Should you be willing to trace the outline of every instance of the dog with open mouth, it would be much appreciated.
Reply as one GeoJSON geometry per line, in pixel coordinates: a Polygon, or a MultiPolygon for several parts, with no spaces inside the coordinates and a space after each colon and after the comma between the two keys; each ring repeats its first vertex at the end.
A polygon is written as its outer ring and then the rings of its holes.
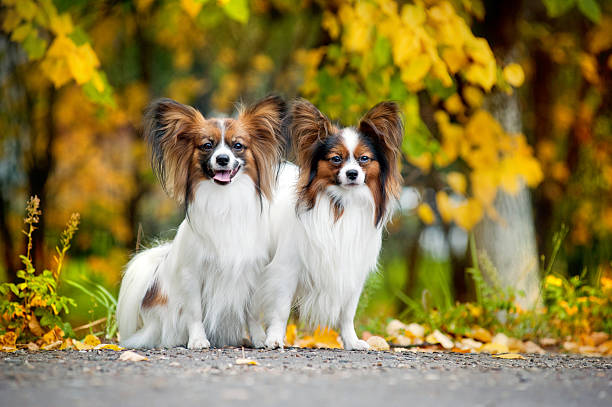
{"type": "Polygon", "coordinates": [[[169,347],[183,345],[191,349],[242,344],[250,316],[250,300],[260,271],[265,264],[269,244],[270,202],[283,149],[281,126],[286,104],[278,97],[270,96],[249,107],[241,108],[236,118],[206,118],[194,108],[168,99],[158,100],[150,106],[145,116],[144,135],[151,151],[153,169],[170,196],[186,207],[186,216],[172,241],[140,252],[129,262],[124,273],[118,301],[117,316],[122,346],[134,348],[169,347]]]}

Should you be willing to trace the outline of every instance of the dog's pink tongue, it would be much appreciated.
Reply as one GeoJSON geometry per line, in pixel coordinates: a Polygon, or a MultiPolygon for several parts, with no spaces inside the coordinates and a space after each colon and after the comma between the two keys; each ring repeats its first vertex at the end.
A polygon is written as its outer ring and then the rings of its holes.
{"type": "Polygon", "coordinates": [[[228,171],[217,171],[214,176],[214,179],[221,182],[228,182],[231,180],[230,175],[231,175],[231,171],[227,170],[228,171]]]}

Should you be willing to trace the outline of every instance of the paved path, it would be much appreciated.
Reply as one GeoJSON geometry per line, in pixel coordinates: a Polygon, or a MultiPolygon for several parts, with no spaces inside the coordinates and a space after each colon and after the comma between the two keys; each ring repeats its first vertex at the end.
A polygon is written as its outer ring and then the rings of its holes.
{"type": "Polygon", "coordinates": [[[236,359],[243,357],[240,349],[195,351],[179,348],[143,352],[150,360],[141,362],[119,362],[120,351],[54,351],[30,353],[23,351],[0,355],[0,406],[147,406],[204,406],[229,405],[246,406],[321,407],[350,405],[380,407],[409,406],[539,406],[612,406],[612,359],[561,355],[529,355],[526,360],[511,360],[497,359],[485,354],[358,352],[331,350],[288,349],[283,352],[275,351],[245,350],[246,357],[257,360],[258,366],[236,365],[236,359]]]}

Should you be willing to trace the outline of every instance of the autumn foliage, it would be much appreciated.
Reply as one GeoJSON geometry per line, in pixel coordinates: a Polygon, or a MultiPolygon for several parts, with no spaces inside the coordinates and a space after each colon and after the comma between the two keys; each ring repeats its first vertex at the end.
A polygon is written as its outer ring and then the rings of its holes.
{"type": "MultiPolygon", "coordinates": [[[[510,304],[520,293],[497,292],[498,302],[479,303],[477,277],[469,272],[468,233],[489,220],[512,228],[495,207],[499,194],[516,195],[529,189],[540,261],[542,306],[547,308],[546,335],[577,338],[612,329],[601,314],[609,311],[612,239],[612,4],[606,0],[545,0],[513,2],[512,7],[486,0],[213,0],[140,0],[126,1],[0,0],[1,52],[0,87],[0,221],[2,300],[0,312],[7,343],[70,333],[63,318],[73,302],[56,291],[66,275],[77,285],[62,285],[62,291],[85,285],[83,276],[101,286],[100,297],[73,309],[80,324],[110,316],[121,269],[135,248],[145,247],[164,230],[176,225],[180,210],[159,188],[150,169],[140,134],[143,108],[155,97],[164,96],[198,106],[205,114],[231,112],[235,102],[254,99],[271,92],[308,98],[332,119],[353,124],[372,104],[392,98],[401,106],[405,125],[402,166],[405,183],[418,199],[406,206],[392,226],[381,262],[383,281],[376,304],[368,312],[409,318],[446,335],[463,335],[442,323],[451,320],[468,330],[477,325],[495,332],[503,328],[491,316],[502,310],[516,316],[514,329],[528,318],[510,304]],[[435,307],[426,301],[434,295],[429,287],[416,292],[417,282],[435,279],[434,265],[451,269],[435,307]],[[460,252],[434,259],[425,234],[442,229],[443,248],[461,240],[460,252]],[[521,114],[511,127],[494,103],[499,96],[516,102],[521,114]],[[30,201],[26,237],[21,233],[22,201],[36,194],[44,204],[45,217],[36,222],[40,208],[30,201]],[[67,219],[71,220],[56,251],[51,250],[67,219]],[[72,240],[78,221],[71,213],[82,213],[79,235],[72,240]],[[552,237],[567,228],[567,235],[560,243],[552,237]],[[66,265],[65,256],[70,244],[74,259],[66,265]],[[500,21],[499,10],[513,12],[500,21]],[[39,273],[42,264],[54,265],[39,273]],[[510,45],[502,38],[510,32],[510,45]]],[[[301,343],[315,346],[328,340],[322,330],[313,334],[297,334],[301,343]]]]}

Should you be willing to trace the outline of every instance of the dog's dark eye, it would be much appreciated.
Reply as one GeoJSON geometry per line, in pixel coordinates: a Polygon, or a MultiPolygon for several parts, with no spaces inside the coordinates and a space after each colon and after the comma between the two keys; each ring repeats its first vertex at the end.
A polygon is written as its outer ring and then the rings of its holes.
{"type": "Polygon", "coordinates": [[[233,147],[234,150],[239,151],[243,149],[245,147],[242,144],[237,142],[237,143],[234,144],[233,147]]]}
{"type": "Polygon", "coordinates": [[[371,159],[366,155],[364,155],[359,158],[359,162],[364,163],[368,162],[371,159]]]}
{"type": "Polygon", "coordinates": [[[340,164],[342,161],[342,157],[338,155],[337,155],[330,157],[330,161],[335,164],[340,164]]]}
{"type": "Polygon", "coordinates": [[[199,146],[199,149],[204,151],[208,151],[212,149],[213,148],[213,144],[209,142],[208,142],[199,146]]]}

